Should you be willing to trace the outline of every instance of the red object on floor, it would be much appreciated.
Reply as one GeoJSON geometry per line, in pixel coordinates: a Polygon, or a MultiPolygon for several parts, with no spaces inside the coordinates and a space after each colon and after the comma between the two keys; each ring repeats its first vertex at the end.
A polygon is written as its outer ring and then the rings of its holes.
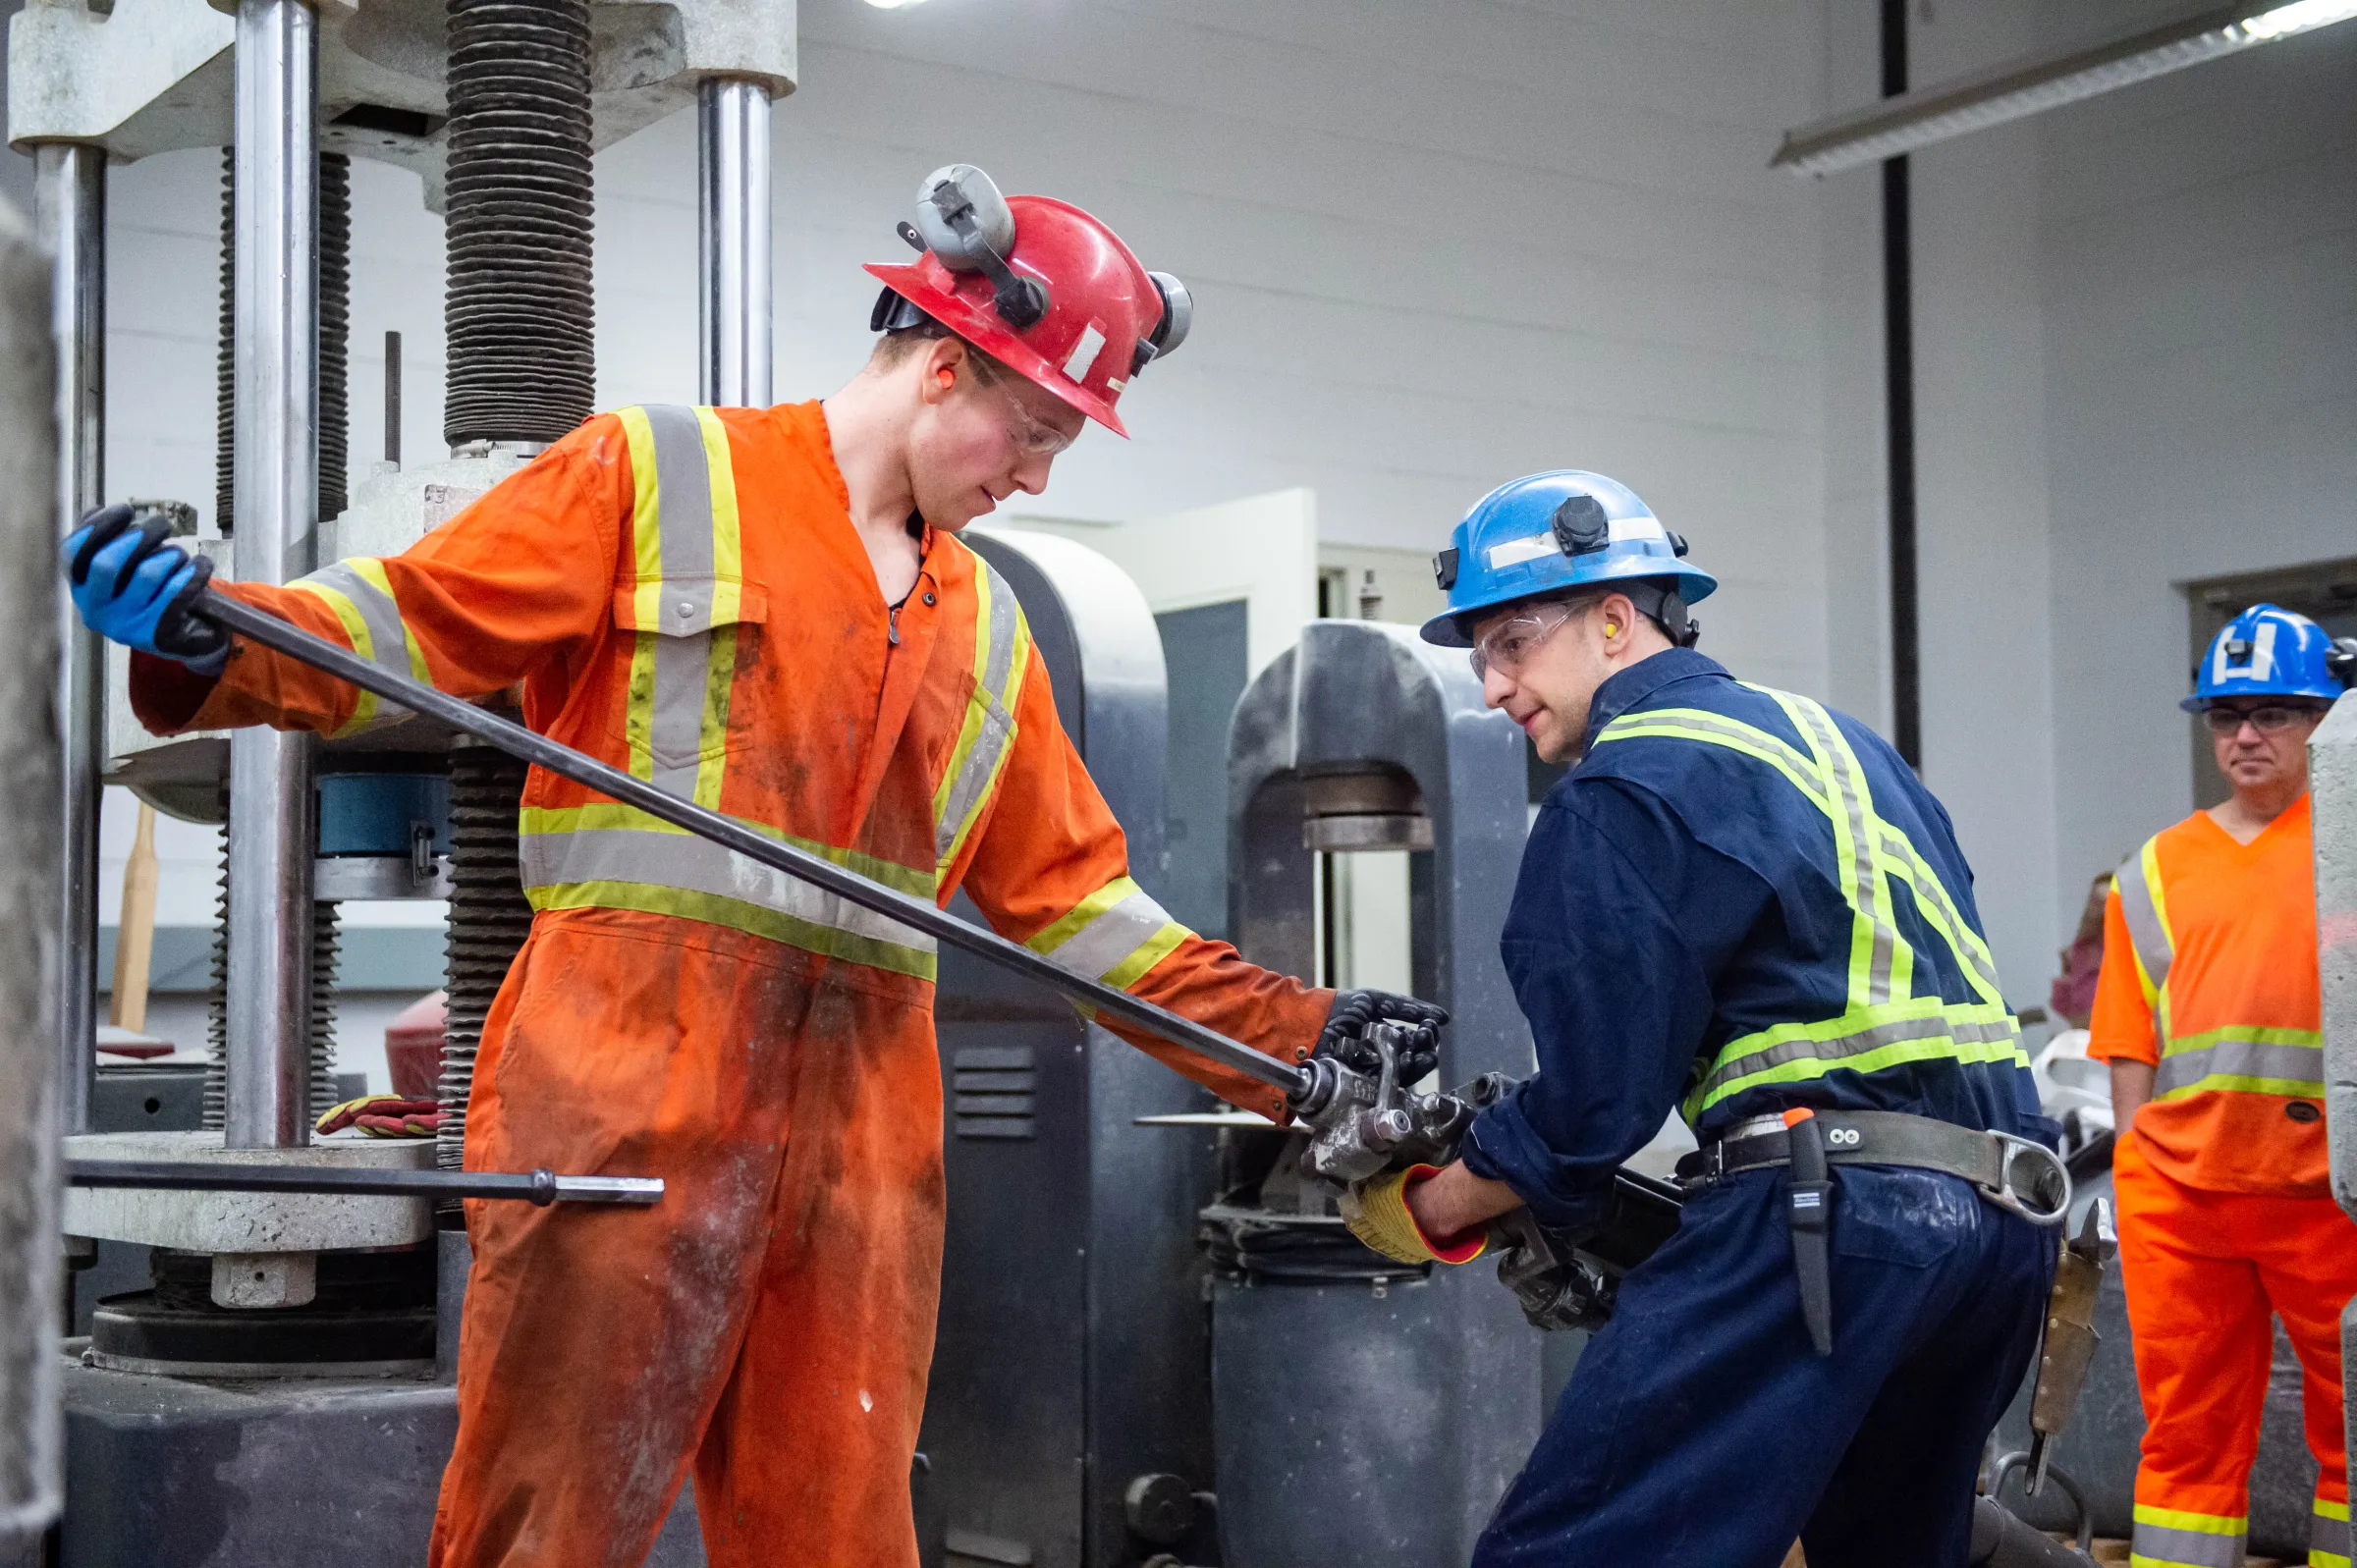
{"type": "Polygon", "coordinates": [[[385,1029],[385,1048],[393,1094],[405,1099],[430,1101],[436,1099],[446,1023],[446,992],[436,991],[405,1008],[385,1029]]]}

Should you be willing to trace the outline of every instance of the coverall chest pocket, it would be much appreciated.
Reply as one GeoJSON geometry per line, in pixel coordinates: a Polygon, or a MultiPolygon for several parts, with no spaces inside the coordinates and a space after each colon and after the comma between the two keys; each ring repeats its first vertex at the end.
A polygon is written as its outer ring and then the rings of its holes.
{"type": "Polygon", "coordinates": [[[618,738],[628,746],[634,772],[650,762],[658,784],[666,771],[687,768],[737,752],[749,743],[750,724],[736,699],[737,674],[766,619],[766,593],[761,584],[713,575],[626,581],[614,594],[614,622],[619,633],[617,658],[627,659],[627,695],[618,716],[618,738]]]}

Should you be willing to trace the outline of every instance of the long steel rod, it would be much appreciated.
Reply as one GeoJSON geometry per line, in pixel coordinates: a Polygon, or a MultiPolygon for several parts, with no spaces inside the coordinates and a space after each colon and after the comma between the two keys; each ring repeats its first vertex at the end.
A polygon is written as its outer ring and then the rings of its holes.
{"type": "Polygon", "coordinates": [[[702,807],[476,706],[402,676],[397,676],[251,606],[208,590],[196,612],[238,634],[478,738],[508,753],[816,887],[1063,994],[1075,1002],[1142,1029],[1272,1087],[1296,1095],[1307,1088],[1308,1074],[1137,997],[1066,970],[1032,949],[975,927],[929,901],[888,889],[814,854],[769,838],[729,817],[702,807]]]}
{"type": "MultiPolygon", "coordinates": [[[[235,566],[238,578],[279,584],[314,568],[317,446],[317,19],[303,0],[239,0],[236,37],[235,347],[235,566]]],[[[313,847],[309,735],[251,728],[232,736],[229,816],[226,1135],[229,1147],[294,1147],[308,1142],[307,1087],[313,847]]]]}
{"type": "Polygon", "coordinates": [[[281,1192],[346,1196],[362,1195],[523,1200],[544,1206],[554,1201],[649,1206],[662,1198],[666,1186],[661,1178],[560,1175],[543,1168],[529,1172],[466,1172],[442,1170],[227,1164],[192,1161],[139,1161],[68,1158],[65,1162],[67,1184],[90,1188],[129,1188],[191,1191],[281,1192]]]}
{"type": "Polygon", "coordinates": [[[713,406],[766,406],[772,399],[773,329],[770,157],[771,100],[763,84],[742,79],[715,78],[699,84],[699,299],[702,399],[713,406]]]}
{"type": "MultiPolygon", "coordinates": [[[[62,535],[104,497],[106,153],[98,146],[52,142],[37,148],[36,211],[39,234],[54,255],[53,329],[57,347],[57,502],[62,535]]],[[[104,739],[105,654],[102,640],[75,615],[61,579],[58,712],[63,747],[63,923],[56,974],[60,1123],[66,1133],[88,1131],[95,1064],[100,801],[104,739]]]]}

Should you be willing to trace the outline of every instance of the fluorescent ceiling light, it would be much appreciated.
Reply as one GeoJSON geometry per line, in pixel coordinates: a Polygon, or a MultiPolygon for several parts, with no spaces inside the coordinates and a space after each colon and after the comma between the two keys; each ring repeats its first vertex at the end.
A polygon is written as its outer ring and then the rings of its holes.
{"type": "Polygon", "coordinates": [[[1898,96],[1787,133],[1770,166],[1819,176],[1885,159],[1962,135],[2028,116],[2267,42],[2357,18],[2357,0],[2244,0],[2239,4],[2220,6],[2129,36],[2054,55],[2010,62],[1983,73],[1898,96]]]}
{"type": "Polygon", "coordinates": [[[867,0],[868,4],[879,9],[892,10],[903,9],[923,3],[923,0],[867,0]]]}

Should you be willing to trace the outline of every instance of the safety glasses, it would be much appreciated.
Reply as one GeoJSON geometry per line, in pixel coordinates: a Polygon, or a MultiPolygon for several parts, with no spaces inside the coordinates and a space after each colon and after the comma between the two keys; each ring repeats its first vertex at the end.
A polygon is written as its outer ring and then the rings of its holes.
{"type": "Polygon", "coordinates": [[[1010,441],[1018,457],[1026,460],[1052,459],[1072,445],[1078,432],[1069,434],[1042,421],[1026,407],[1013,389],[982,368],[979,360],[970,356],[967,362],[977,386],[995,395],[1003,405],[1008,415],[1006,426],[1010,441]]]}
{"type": "Polygon", "coordinates": [[[1544,603],[1518,612],[1480,634],[1467,658],[1477,679],[1484,679],[1493,667],[1509,677],[1517,673],[1524,661],[1549,637],[1589,606],[1575,607],[1559,603],[1544,603]]]}
{"type": "Polygon", "coordinates": [[[2320,717],[2321,710],[2299,707],[2268,705],[2245,710],[2220,706],[2208,708],[2202,715],[2212,733],[2223,738],[2238,733],[2246,721],[2262,733],[2278,733],[2296,723],[2311,722],[2320,717]]]}

